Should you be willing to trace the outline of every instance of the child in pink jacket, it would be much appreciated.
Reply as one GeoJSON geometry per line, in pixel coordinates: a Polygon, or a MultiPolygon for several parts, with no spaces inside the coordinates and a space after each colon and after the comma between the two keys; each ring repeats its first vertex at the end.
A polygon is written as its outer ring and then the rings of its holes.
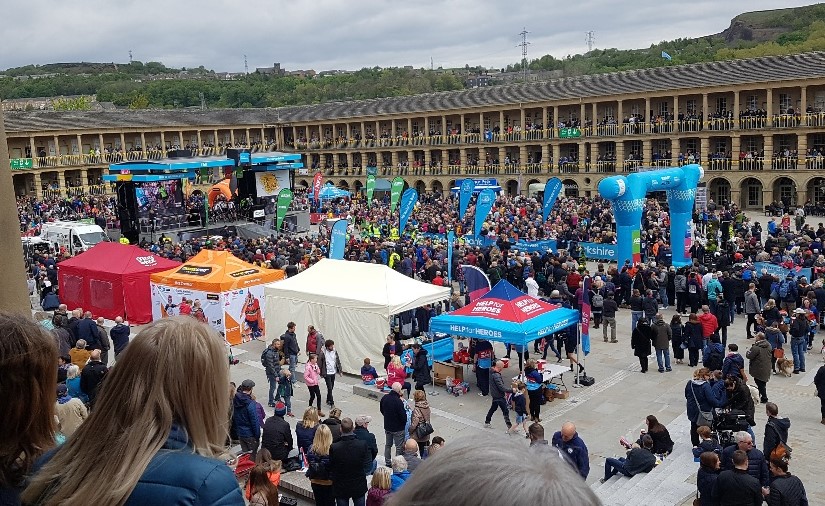
{"type": "Polygon", "coordinates": [[[311,353],[309,356],[309,360],[306,365],[304,372],[304,381],[308,388],[310,395],[309,405],[311,406],[314,400],[317,398],[317,408],[320,415],[321,407],[321,393],[319,385],[320,375],[320,369],[317,363],[317,354],[311,353]]]}

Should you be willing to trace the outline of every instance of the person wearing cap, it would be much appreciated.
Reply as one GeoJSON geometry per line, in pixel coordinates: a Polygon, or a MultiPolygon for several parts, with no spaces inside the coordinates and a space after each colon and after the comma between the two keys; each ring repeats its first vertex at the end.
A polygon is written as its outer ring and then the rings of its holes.
{"type": "Polygon", "coordinates": [[[794,366],[793,373],[798,374],[805,371],[805,357],[807,350],[807,338],[809,330],[809,321],[807,317],[807,311],[801,307],[794,309],[791,323],[789,327],[789,333],[791,337],[790,343],[794,366]]]}
{"type": "Polygon", "coordinates": [[[356,439],[365,442],[370,453],[371,459],[371,464],[364,470],[368,475],[373,474],[377,466],[376,458],[378,454],[378,450],[376,436],[369,431],[369,425],[372,421],[372,417],[368,415],[358,415],[355,420],[355,426],[354,433],[356,439]]]}
{"type": "Polygon", "coordinates": [[[55,409],[55,415],[57,418],[60,432],[68,438],[76,431],[88,416],[88,410],[81,400],[70,396],[66,385],[62,383],[57,386],[57,399],[55,409]]]}
{"type": "Polygon", "coordinates": [[[261,441],[261,447],[267,449],[270,453],[273,460],[280,460],[283,464],[287,459],[290,452],[294,447],[293,435],[289,423],[283,419],[287,412],[287,407],[282,401],[275,402],[274,415],[267,419],[263,427],[263,431],[261,441]]]}
{"type": "Polygon", "coordinates": [[[255,401],[252,398],[252,391],[255,386],[254,380],[245,379],[238,388],[233,399],[233,406],[232,423],[233,429],[239,440],[242,452],[251,452],[253,459],[257,452],[260,436],[260,425],[255,401]]]}

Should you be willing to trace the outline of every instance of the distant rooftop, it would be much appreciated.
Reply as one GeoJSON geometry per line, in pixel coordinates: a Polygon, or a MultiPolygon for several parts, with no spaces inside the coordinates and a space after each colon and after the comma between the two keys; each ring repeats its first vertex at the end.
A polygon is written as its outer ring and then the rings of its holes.
{"type": "Polygon", "coordinates": [[[432,113],[481,107],[518,106],[524,104],[631,94],[670,93],[675,91],[711,87],[753,84],[762,87],[769,83],[825,77],[825,52],[812,52],[803,54],[694,64],[557,79],[546,81],[399,97],[286,107],[275,109],[213,109],[200,111],[180,110],[73,111],[62,112],[50,111],[10,112],[6,114],[6,130],[11,133],[71,130],[99,130],[129,128],[175,128],[186,129],[212,127],[220,128],[225,125],[247,125],[251,128],[280,123],[332,121],[370,117],[432,113]]]}

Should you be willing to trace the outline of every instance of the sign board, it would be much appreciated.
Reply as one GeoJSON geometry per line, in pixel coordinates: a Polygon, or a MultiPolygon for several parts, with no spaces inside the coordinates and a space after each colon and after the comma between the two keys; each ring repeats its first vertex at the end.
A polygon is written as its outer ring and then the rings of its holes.
{"type": "Polygon", "coordinates": [[[695,197],[695,209],[700,211],[706,208],[707,204],[707,187],[706,183],[698,183],[697,185],[695,197]]]}
{"type": "Polygon", "coordinates": [[[24,170],[33,168],[33,159],[29,158],[19,158],[15,159],[10,159],[10,164],[11,170],[24,170]]]}
{"type": "Polygon", "coordinates": [[[559,138],[580,138],[582,134],[580,128],[565,127],[563,128],[559,128],[559,138]]]}

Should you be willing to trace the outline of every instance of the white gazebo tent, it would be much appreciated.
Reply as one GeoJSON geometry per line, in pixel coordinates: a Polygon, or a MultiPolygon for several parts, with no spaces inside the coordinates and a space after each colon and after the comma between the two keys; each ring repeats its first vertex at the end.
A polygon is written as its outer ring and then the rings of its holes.
{"type": "Polygon", "coordinates": [[[382,367],[381,350],[387,336],[392,315],[448,299],[451,289],[417,281],[383,265],[331,259],[323,259],[317,264],[297,275],[282,281],[265,285],[264,292],[266,299],[265,317],[272,336],[277,336],[284,332],[289,321],[295,322],[300,347],[304,353],[306,327],[311,324],[328,339],[334,340],[344,372],[358,374],[365,358],[369,357],[378,370],[382,367]]]}

